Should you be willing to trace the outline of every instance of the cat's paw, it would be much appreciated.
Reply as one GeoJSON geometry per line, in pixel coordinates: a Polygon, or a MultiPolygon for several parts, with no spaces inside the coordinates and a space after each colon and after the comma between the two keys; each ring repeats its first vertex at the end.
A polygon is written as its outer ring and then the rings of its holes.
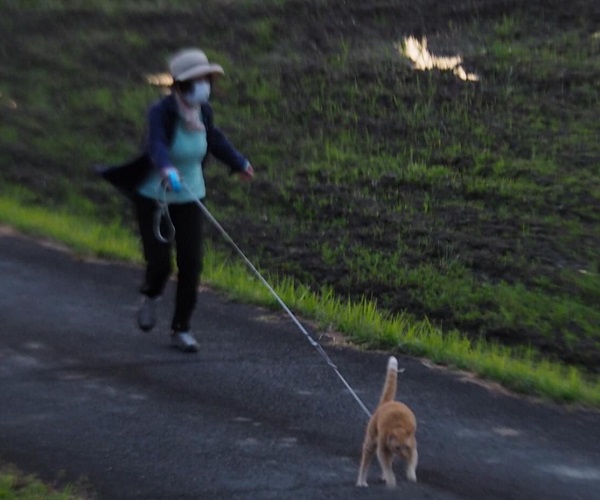
{"type": "Polygon", "coordinates": [[[362,481],[358,480],[356,484],[357,487],[368,487],[368,483],[366,481],[362,481]]]}
{"type": "Polygon", "coordinates": [[[407,479],[412,482],[417,482],[417,480],[416,473],[413,471],[408,471],[407,474],[407,479]]]}
{"type": "Polygon", "coordinates": [[[395,488],[396,486],[396,478],[392,471],[389,473],[383,472],[381,478],[382,482],[384,482],[387,488],[395,488]]]}

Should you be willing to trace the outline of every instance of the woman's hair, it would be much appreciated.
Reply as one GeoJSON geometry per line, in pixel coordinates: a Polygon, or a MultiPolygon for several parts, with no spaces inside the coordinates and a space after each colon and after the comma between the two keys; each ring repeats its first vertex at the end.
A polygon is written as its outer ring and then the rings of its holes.
{"type": "Polygon", "coordinates": [[[192,88],[192,86],[193,80],[187,80],[181,81],[175,80],[173,83],[173,89],[178,90],[181,94],[185,94],[189,92],[192,88]]]}

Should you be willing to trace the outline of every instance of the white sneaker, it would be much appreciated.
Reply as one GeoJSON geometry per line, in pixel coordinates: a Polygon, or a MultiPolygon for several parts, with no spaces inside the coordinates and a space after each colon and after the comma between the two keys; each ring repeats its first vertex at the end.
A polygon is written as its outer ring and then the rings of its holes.
{"type": "Polygon", "coordinates": [[[160,298],[160,297],[152,298],[145,296],[143,302],[138,311],[137,319],[139,328],[144,331],[149,331],[153,329],[156,323],[156,306],[160,298]]]}
{"type": "Polygon", "coordinates": [[[176,348],[184,352],[188,352],[192,353],[198,351],[199,346],[197,342],[192,335],[188,332],[173,332],[171,335],[171,345],[176,348]]]}

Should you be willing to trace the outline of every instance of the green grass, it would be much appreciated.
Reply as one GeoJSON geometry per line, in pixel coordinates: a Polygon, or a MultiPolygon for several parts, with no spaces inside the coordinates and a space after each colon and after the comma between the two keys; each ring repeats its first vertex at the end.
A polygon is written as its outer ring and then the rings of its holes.
{"type": "Polygon", "coordinates": [[[106,226],[91,222],[91,218],[75,214],[64,209],[60,209],[49,212],[45,207],[27,204],[32,195],[19,189],[10,194],[0,197],[0,210],[2,222],[29,233],[47,237],[63,243],[71,248],[76,252],[85,252],[93,249],[95,255],[102,257],[117,257],[122,260],[131,261],[137,260],[139,253],[135,237],[118,222],[106,226]],[[24,200],[23,204],[17,200],[24,200]]]}
{"type": "Polygon", "coordinates": [[[63,488],[55,488],[41,481],[33,475],[26,475],[14,467],[5,465],[0,467],[0,500],[82,500],[87,497],[80,493],[77,488],[71,486],[67,486],[63,488]]]}
{"type": "MultiPolygon", "coordinates": [[[[460,54],[481,81],[465,84],[448,71],[413,72],[398,50],[413,24],[383,1],[371,13],[363,2],[295,1],[203,2],[199,13],[197,2],[40,1],[0,6],[0,29],[5,47],[0,53],[0,110],[7,119],[0,124],[0,161],[4,171],[0,204],[4,222],[66,242],[73,250],[137,262],[139,252],[128,212],[116,194],[91,173],[91,164],[118,162],[133,154],[142,135],[144,111],[161,90],[146,84],[145,76],[163,71],[166,56],[180,47],[198,43],[227,70],[213,98],[217,121],[240,150],[249,156],[258,172],[254,184],[239,185],[214,164],[206,172],[211,210],[261,268],[289,291],[290,301],[303,313],[344,330],[358,344],[421,355],[491,377],[517,389],[569,401],[581,398],[592,405],[600,357],[600,316],[598,312],[600,225],[600,123],[597,119],[600,44],[583,12],[590,6],[579,1],[512,10],[492,9],[483,16],[476,3],[457,20],[450,4],[422,21],[432,52],[460,54]],[[57,220],[44,220],[49,207],[57,220]]],[[[212,237],[210,255],[217,270],[228,251],[219,238],[212,237]]],[[[221,275],[223,288],[251,298],[258,287],[237,292],[236,277],[221,275]]]]}
{"type": "MultiPolygon", "coordinates": [[[[223,1],[163,0],[25,0],[0,4],[0,166],[0,222],[37,237],[50,238],[81,254],[140,264],[141,254],[128,207],[91,173],[91,164],[118,162],[134,154],[143,131],[143,117],[149,103],[160,96],[160,89],[146,85],[146,75],[164,71],[164,59],[177,48],[198,44],[227,71],[213,98],[218,123],[255,165],[256,182],[243,186],[227,178],[217,164],[206,171],[211,210],[294,312],[314,323],[319,331],[338,330],[357,346],[420,356],[494,380],[515,391],[563,403],[600,407],[598,368],[600,357],[600,133],[599,108],[600,40],[589,0],[535,2],[506,12],[504,1],[484,10],[474,1],[457,18],[453,2],[440,3],[432,16],[414,3],[377,2],[371,11],[366,1],[306,0],[223,1]],[[460,55],[481,82],[464,84],[448,72],[414,72],[397,50],[417,22],[436,54],[460,55]]],[[[217,236],[208,243],[204,281],[233,299],[279,308],[276,302],[217,236]]],[[[15,470],[0,471],[0,498],[78,498],[73,489],[57,491],[15,470]]]]}
{"type": "MultiPolygon", "coordinates": [[[[600,381],[588,378],[574,367],[567,367],[539,359],[534,350],[512,349],[483,341],[473,342],[457,331],[445,333],[427,321],[421,321],[408,314],[392,315],[382,313],[374,302],[364,298],[357,302],[340,299],[329,287],[323,287],[318,294],[289,277],[279,278],[266,274],[266,278],[283,302],[294,311],[317,323],[320,329],[333,329],[342,333],[358,346],[392,350],[429,358],[435,362],[462,369],[468,369],[483,377],[498,381],[514,390],[561,402],[574,402],[591,406],[600,406],[600,381]]],[[[0,222],[36,236],[50,237],[67,244],[81,255],[93,255],[141,264],[140,260],[139,243],[132,233],[126,231],[118,224],[103,225],[89,215],[78,216],[62,211],[49,212],[33,205],[28,207],[27,192],[15,191],[11,196],[0,195],[0,222]]],[[[278,301],[246,266],[241,259],[235,260],[208,244],[205,255],[204,281],[234,299],[279,309],[278,301]]]]}

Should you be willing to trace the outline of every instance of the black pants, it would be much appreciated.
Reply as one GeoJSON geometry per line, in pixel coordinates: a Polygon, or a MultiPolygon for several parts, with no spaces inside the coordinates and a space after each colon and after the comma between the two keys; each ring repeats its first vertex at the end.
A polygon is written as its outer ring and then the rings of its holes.
{"type": "MultiPolygon", "coordinates": [[[[155,215],[158,209],[157,201],[138,195],[136,199],[136,211],[146,264],[145,279],[140,291],[147,296],[153,298],[162,294],[172,270],[171,249],[174,243],[176,250],[176,260],[178,273],[175,309],[171,324],[173,331],[188,331],[190,327],[190,319],[197,301],[199,279],[202,271],[203,215],[198,205],[194,202],[184,203],[174,203],[169,205],[169,212],[176,233],[173,244],[161,242],[155,235],[155,215]]],[[[169,234],[164,216],[161,221],[161,234],[165,235],[169,234]]]]}

